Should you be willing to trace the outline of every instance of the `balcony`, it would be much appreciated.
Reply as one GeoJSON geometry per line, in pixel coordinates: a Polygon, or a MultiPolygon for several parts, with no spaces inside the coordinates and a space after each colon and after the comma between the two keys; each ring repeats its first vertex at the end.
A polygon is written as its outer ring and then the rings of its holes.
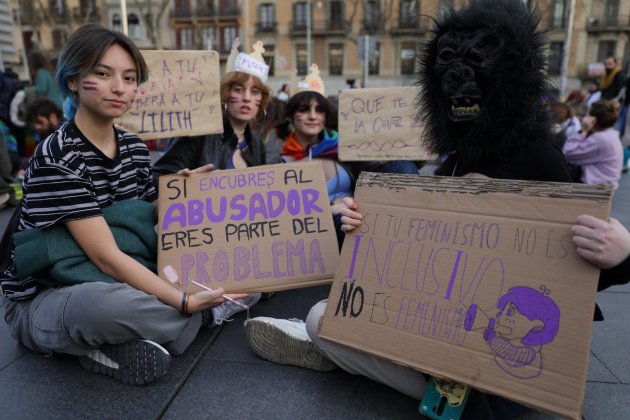
{"type": "Polygon", "coordinates": [[[34,2],[24,2],[21,6],[21,23],[24,25],[34,25],[38,21],[38,17],[37,12],[33,3],[34,2]]]}
{"type": "MultiPolygon", "coordinates": [[[[347,21],[339,19],[334,19],[330,20],[321,20],[313,21],[311,25],[311,31],[312,35],[345,35],[349,33],[351,28],[350,23],[347,21]]],[[[299,20],[297,21],[292,21],[290,25],[290,35],[305,35],[307,30],[307,22],[304,20],[299,20]]]]}
{"type": "Polygon", "coordinates": [[[541,21],[541,26],[545,25],[544,29],[548,31],[551,30],[560,29],[564,29],[566,28],[567,20],[562,18],[563,17],[557,17],[551,16],[547,19],[541,21]]]}
{"type": "Polygon", "coordinates": [[[50,8],[50,17],[55,24],[64,24],[69,23],[68,20],[69,20],[69,16],[67,16],[66,9],[60,10],[56,8],[50,8]]]}
{"type": "Polygon", "coordinates": [[[630,18],[627,16],[592,16],[587,19],[587,25],[586,30],[589,32],[617,31],[630,32],[630,18]]]}
{"type": "Polygon", "coordinates": [[[400,16],[395,25],[391,29],[392,34],[395,35],[414,34],[420,32],[421,28],[420,17],[416,16],[400,16]]]}
{"type": "Polygon", "coordinates": [[[216,8],[211,5],[199,5],[194,9],[189,7],[183,8],[175,8],[170,11],[170,16],[171,20],[181,21],[204,20],[210,19],[219,21],[222,20],[237,20],[240,16],[240,8],[237,6],[233,6],[220,8],[216,8]]]}
{"type": "Polygon", "coordinates": [[[204,4],[198,4],[197,7],[196,12],[194,12],[194,16],[201,18],[211,17],[216,15],[215,10],[213,6],[208,4],[202,5],[204,4]]]}
{"type": "Polygon", "coordinates": [[[257,22],[256,25],[256,34],[273,34],[277,33],[277,22],[273,21],[275,22],[257,22]]]}
{"type": "Polygon", "coordinates": [[[99,8],[96,7],[92,8],[75,7],[71,10],[73,10],[73,18],[78,21],[99,22],[101,17],[99,8]]]}
{"type": "Polygon", "coordinates": [[[219,7],[219,9],[216,14],[215,16],[216,16],[221,19],[239,19],[241,12],[240,7],[239,7],[235,5],[233,6],[219,7]]]}
{"type": "Polygon", "coordinates": [[[192,10],[193,9],[187,8],[181,8],[177,9],[177,8],[170,11],[170,15],[169,15],[171,20],[183,21],[187,21],[192,20],[193,17],[197,16],[197,13],[192,10]]]}

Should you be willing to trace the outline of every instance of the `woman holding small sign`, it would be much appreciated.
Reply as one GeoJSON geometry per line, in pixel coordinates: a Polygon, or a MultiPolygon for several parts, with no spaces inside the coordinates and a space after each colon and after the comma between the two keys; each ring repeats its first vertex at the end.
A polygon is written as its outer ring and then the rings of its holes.
{"type": "Polygon", "coordinates": [[[167,149],[153,167],[155,187],[158,187],[158,176],[175,173],[189,174],[217,169],[241,169],[265,164],[265,147],[262,141],[251,132],[250,124],[256,119],[262,118],[270,98],[269,88],[266,84],[269,67],[265,63],[262,56],[264,49],[261,40],[254,44],[254,53],[248,54],[238,52],[239,41],[236,37],[226,64],[225,76],[220,89],[221,101],[224,107],[223,134],[215,134],[193,137],[183,137],[172,139],[167,149]]]}
{"type": "MultiPolygon", "coordinates": [[[[138,385],[149,383],[166,373],[171,363],[171,354],[181,354],[192,342],[202,325],[212,321],[212,308],[219,307],[229,298],[241,299],[247,295],[223,296],[224,289],[187,294],[173,287],[125,251],[120,229],[114,230],[107,217],[116,209],[124,208],[118,218],[128,220],[129,232],[149,221],[147,238],[155,240],[154,221],[155,209],[151,202],[157,198],[152,182],[149,153],[144,143],[134,134],[119,130],[113,123],[131,107],[139,84],[148,79],[148,69],[140,51],[125,35],[94,24],[86,24],[75,31],[65,44],[58,61],[57,82],[61,91],[67,96],[65,106],[67,121],[38,145],[25,173],[23,201],[10,222],[0,248],[0,277],[3,293],[6,297],[5,318],[15,338],[31,350],[48,354],[59,353],[76,355],[85,369],[110,376],[125,384],[138,385]],[[52,256],[60,256],[85,262],[68,266],[55,276],[52,256]],[[50,241],[40,239],[28,253],[18,243],[25,244],[26,235],[45,234],[50,241]],[[33,275],[20,275],[26,266],[38,264],[43,265],[33,275]],[[140,209],[147,209],[142,218],[138,216],[140,209]]],[[[126,236],[140,248],[141,236],[126,236]]],[[[157,248],[148,240],[146,249],[157,248]]]]}
{"type": "Polygon", "coordinates": [[[370,170],[378,172],[417,174],[418,169],[414,162],[396,161],[387,163],[373,162],[350,165],[339,161],[338,156],[339,137],[336,130],[337,122],[337,109],[326,99],[325,86],[320,76],[317,64],[312,64],[310,72],[303,81],[298,81],[293,77],[291,92],[296,92],[290,98],[285,109],[285,124],[278,128],[279,136],[285,137],[284,145],[280,153],[282,161],[286,163],[307,159],[320,159],[322,162],[340,249],[344,235],[341,229],[341,210],[346,207],[344,200],[352,197],[357,173],[361,170],[370,170]]]}

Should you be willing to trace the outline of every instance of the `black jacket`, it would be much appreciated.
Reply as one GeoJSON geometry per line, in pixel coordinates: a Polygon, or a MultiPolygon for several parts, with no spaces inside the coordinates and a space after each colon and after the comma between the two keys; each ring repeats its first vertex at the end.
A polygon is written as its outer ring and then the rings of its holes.
{"type": "MultiPolygon", "coordinates": [[[[226,169],[228,160],[237,147],[238,139],[228,121],[224,119],[224,133],[190,137],[180,137],[172,139],[164,153],[153,166],[153,179],[157,191],[158,188],[158,177],[163,175],[176,173],[180,170],[185,168],[194,169],[212,163],[215,169],[226,169]]],[[[249,166],[259,166],[265,164],[265,147],[263,142],[252,133],[248,124],[244,134],[248,146],[241,151],[242,156],[249,166]]]]}

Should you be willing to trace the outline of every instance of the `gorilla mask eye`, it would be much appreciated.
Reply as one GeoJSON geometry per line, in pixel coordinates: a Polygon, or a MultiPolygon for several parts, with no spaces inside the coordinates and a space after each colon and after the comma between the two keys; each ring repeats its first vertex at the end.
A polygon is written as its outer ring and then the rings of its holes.
{"type": "Polygon", "coordinates": [[[482,54],[477,51],[472,50],[467,56],[468,59],[470,63],[477,66],[482,65],[484,64],[485,60],[485,59],[482,54]]]}
{"type": "Polygon", "coordinates": [[[452,62],[456,57],[455,51],[453,49],[449,48],[444,48],[439,52],[438,57],[438,59],[443,62],[448,63],[452,62]]]}

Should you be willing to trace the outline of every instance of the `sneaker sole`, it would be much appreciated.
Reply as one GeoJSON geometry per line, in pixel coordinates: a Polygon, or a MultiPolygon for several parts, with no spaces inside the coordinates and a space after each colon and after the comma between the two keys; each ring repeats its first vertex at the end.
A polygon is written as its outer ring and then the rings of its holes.
{"type": "Polygon", "coordinates": [[[253,351],[264,359],[275,363],[291,365],[297,366],[319,371],[330,371],[336,369],[337,365],[320,353],[310,341],[306,341],[293,337],[271,324],[253,319],[249,321],[246,327],[246,332],[249,344],[253,351]]]}
{"type": "Polygon", "coordinates": [[[101,348],[101,352],[111,360],[98,361],[88,356],[83,356],[79,358],[80,363],[82,367],[91,372],[102,374],[112,377],[125,385],[144,385],[152,382],[166,373],[170,366],[172,358],[168,351],[156,343],[144,340],[139,340],[122,345],[108,345],[101,348]],[[117,361],[118,368],[106,365],[114,360],[117,361]]]}

